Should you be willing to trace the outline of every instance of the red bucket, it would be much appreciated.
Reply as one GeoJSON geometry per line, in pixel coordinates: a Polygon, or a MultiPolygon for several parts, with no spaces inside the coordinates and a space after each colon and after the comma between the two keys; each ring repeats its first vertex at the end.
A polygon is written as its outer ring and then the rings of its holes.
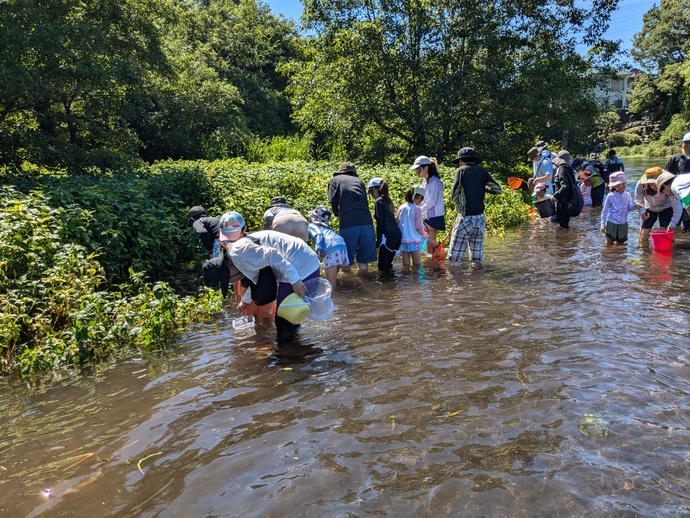
{"type": "Polygon", "coordinates": [[[659,251],[669,251],[672,249],[674,240],[674,231],[662,230],[655,230],[650,233],[652,244],[652,249],[659,251]]]}

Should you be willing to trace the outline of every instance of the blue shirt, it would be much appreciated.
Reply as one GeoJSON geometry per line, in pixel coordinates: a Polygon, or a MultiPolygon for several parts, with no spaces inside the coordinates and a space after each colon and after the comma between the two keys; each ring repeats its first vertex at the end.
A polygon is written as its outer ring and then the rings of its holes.
{"type": "Polygon", "coordinates": [[[332,229],[327,226],[310,223],[308,226],[308,231],[313,241],[315,250],[318,255],[322,259],[328,255],[339,250],[347,250],[346,244],[343,238],[332,229]]]}

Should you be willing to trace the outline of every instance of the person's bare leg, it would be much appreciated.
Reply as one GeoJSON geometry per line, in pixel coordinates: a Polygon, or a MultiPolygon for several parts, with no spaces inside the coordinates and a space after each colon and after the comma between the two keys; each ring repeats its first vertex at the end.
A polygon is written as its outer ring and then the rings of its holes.
{"type": "Polygon", "coordinates": [[[329,266],[326,270],[326,277],[329,282],[331,285],[333,290],[335,290],[337,282],[337,278],[339,267],[336,265],[332,265],[334,266],[329,266]]]}
{"type": "Polygon", "coordinates": [[[640,235],[639,242],[640,240],[640,245],[646,245],[649,241],[651,229],[640,228],[640,235]]]}
{"type": "Polygon", "coordinates": [[[417,250],[410,253],[413,264],[415,267],[419,267],[421,264],[421,250],[417,250]]]}
{"type": "Polygon", "coordinates": [[[428,238],[427,245],[427,253],[431,254],[438,245],[438,241],[436,240],[437,234],[437,229],[434,228],[427,225],[428,238]]]}

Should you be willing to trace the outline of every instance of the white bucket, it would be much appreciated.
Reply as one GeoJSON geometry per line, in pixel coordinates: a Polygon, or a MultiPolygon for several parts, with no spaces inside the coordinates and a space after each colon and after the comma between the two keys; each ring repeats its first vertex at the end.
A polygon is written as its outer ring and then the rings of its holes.
{"type": "Polygon", "coordinates": [[[331,297],[332,288],[328,280],[321,278],[316,278],[308,280],[304,283],[308,291],[303,298],[309,305],[309,318],[315,321],[323,321],[328,319],[333,315],[334,306],[331,297]]]}

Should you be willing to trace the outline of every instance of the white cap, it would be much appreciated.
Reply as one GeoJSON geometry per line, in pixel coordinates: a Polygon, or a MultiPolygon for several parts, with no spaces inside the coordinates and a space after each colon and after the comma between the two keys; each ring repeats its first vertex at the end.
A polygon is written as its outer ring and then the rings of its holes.
{"type": "Polygon", "coordinates": [[[413,166],[409,168],[413,170],[425,165],[430,165],[431,161],[430,160],[427,156],[421,156],[417,157],[414,162],[413,166]]]}
{"type": "Polygon", "coordinates": [[[683,142],[689,142],[690,140],[690,132],[689,132],[685,134],[682,139],[683,142]]]}

